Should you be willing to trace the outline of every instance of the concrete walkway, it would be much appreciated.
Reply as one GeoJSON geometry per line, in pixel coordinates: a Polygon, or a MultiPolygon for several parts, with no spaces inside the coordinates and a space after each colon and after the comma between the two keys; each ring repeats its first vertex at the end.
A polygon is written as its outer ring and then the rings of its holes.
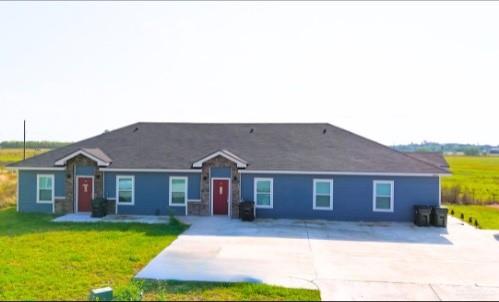
{"type": "Polygon", "coordinates": [[[123,223],[134,223],[157,224],[165,224],[169,223],[169,217],[165,216],[131,215],[108,215],[101,218],[97,218],[91,217],[91,213],[78,213],[74,214],[67,214],[53,219],[53,222],[67,222],[90,223],[100,222],[123,223]]]}
{"type": "Polygon", "coordinates": [[[138,273],[137,278],[240,282],[261,282],[289,287],[310,288],[320,288],[322,300],[499,300],[499,244],[497,232],[479,231],[450,217],[448,230],[437,228],[419,228],[409,224],[387,223],[363,223],[279,220],[258,220],[252,223],[247,223],[222,217],[186,217],[185,221],[193,225],[138,273]]]}

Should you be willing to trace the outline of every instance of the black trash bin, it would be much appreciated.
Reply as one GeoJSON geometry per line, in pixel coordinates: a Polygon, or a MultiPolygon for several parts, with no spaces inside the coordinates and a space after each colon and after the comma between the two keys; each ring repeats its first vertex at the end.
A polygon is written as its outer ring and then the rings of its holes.
{"type": "Polygon", "coordinates": [[[244,201],[239,204],[239,217],[244,221],[253,221],[255,217],[254,212],[254,202],[250,201],[244,201]]]}
{"type": "Polygon", "coordinates": [[[430,226],[431,224],[431,218],[432,208],[429,206],[423,206],[417,205],[413,208],[415,208],[415,224],[418,226],[430,226]]]}
{"type": "Polygon", "coordinates": [[[92,212],[92,217],[98,217],[98,218],[106,216],[107,212],[107,200],[103,198],[96,198],[91,201],[92,212]]]}
{"type": "Polygon", "coordinates": [[[446,208],[440,208],[436,207],[432,209],[431,221],[434,226],[438,227],[442,227],[446,228],[447,226],[447,221],[448,209],[446,208]]]}

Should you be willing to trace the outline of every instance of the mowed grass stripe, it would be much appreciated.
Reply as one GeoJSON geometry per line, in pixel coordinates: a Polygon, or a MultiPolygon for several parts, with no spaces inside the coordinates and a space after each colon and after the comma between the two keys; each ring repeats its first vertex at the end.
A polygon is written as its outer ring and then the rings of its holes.
{"type": "Polygon", "coordinates": [[[464,221],[468,223],[471,216],[473,219],[472,225],[476,221],[474,220],[478,220],[479,228],[484,229],[499,230],[499,208],[489,206],[467,205],[446,205],[449,209],[449,214],[453,209],[455,217],[460,218],[461,214],[464,214],[464,221]]]}
{"type": "Polygon", "coordinates": [[[133,281],[132,277],[163,249],[176,239],[188,226],[177,223],[166,225],[128,224],[116,223],[51,223],[52,215],[16,213],[14,208],[0,210],[0,300],[86,300],[90,289],[107,286],[113,287],[116,291],[118,300],[132,300],[140,298],[140,292],[144,292],[144,300],[320,300],[319,291],[285,288],[260,284],[241,284],[186,282],[143,282],[133,281]]]}

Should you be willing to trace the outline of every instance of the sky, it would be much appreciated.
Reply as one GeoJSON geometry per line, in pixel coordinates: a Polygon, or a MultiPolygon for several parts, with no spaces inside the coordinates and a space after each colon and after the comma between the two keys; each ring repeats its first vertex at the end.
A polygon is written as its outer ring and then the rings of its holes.
{"type": "Polygon", "coordinates": [[[23,140],[23,119],[27,119],[27,140],[76,141],[139,121],[172,122],[327,122],[389,145],[426,141],[499,145],[499,2],[391,2],[144,2],[32,2],[0,2],[0,140],[23,140]]]}

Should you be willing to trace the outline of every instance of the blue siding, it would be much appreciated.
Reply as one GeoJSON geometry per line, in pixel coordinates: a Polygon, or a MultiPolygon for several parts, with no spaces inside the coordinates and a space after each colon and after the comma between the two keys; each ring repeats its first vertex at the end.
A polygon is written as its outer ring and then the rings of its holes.
{"type": "Polygon", "coordinates": [[[185,207],[169,207],[169,176],[183,176],[188,177],[188,199],[200,199],[200,173],[181,174],[175,173],[150,173],[146,172],[136,173],[125,173],[105,172],[105,197],[116,198],[116,175],[134,175],[135,181],[135,188],[134,205],[118,205],[118,214],[132,214],[155,215],[158,211],[160,215],[165,215],[172,211],[176,215],[185,215],[185,207]]]}
{"type": "Polygon", "coordinates": [[[36,203],[37,177],[38,174],[50,174],[54,175],[55,183],[55,196],[64,196],[65,194],[64,190],[65,180],[65,171],[33,171],[19,170],[19,194],[18,198],[19,206],[19,211],[24,212],[33,212],[52,213],[52,204],[42,204],[36,203]]]}
{"type": "Polygon", "coordinates": [[[257,209],[257,217],[278,218],[301,218],[306,219],[315,218],[341,220],[387,221],[413,221],[413,206],[417,204],[438,206],[439,194],[439,177],[386,177],[364,176],[344,176],[336,175],[332,176],[294,175],[254,175],[244,174],[241,179],[241,196],[243,200],[253,200],[254,177],[273,177],[273,209],[257,209]],[[373,180],[394,180],[394,213],[373,212],[373,180]],[[333,211],[321,210],[313,210],[313,178],[326,178],[334,180],[333,211]]]}
{"type": "MultiPolygon", "coordinates": [[[[243,200],[253,200],[253,186],[255,177],[273,178],[273,209],[257,209],[257,217],[310,219],[315,218],[341,220],[385,221],[411,221],[413,217],[413,205],[418,204],[437,206],[439,197],[439,177],[389,177],[333,175],[329,176],[319,175],[289,175],[281,174],[271,175],[267,174],[263,175],[243,174],[241,178],[241,196],[243,200]],[[373,212],[373,180],[394,180],[394,213],[373,212]],[[313,182],[314,178],[333,179],[334,183],[333,203],[334,209],[330,211],[324,210],[313,210],[313,182]]],[[[200,189],[201,175],[197,173],[124,173],[106,172],[104,177],[105,185],[105,196],[114,198],[116,188],[115,181],[117,175],[135,175],[135,202],[134,206],[119,205],[119,214],[146,214],[153,215],[157,213],[165,215],[172,211],[177,215],[185,215],[185,207],[169,207],[168,203],[169,195],[169,176],[183,176],[188,177],[188,200],[200,199],[200,189]]],[[[52,212],[52,204],[36,204],[36,182],[37,174],[53,174],[55,178],[55,196],[64,196],[65,171],[19,171],[19,210],[25,212],[52,212]]],[[[211,168],[211,177],[230,177],[230,168],[211,168]]],[[[96,169],[92,167],[77,167],[77,175],[94,175],[96,169]]]]}
{"type": "Polygon", "coordinates": [[[231,176],[231,171],[229,167],[212,167],[210,172],[210,176],[213,178],[214,177],[225,177],[230,178],[231,176]]]}
{"type": "Polygon", "coordinates": [[[95,167],[89,166],[80,166],[76,167],[76,175],[85,176],[91,176],[95,175],[95,167]]]}

